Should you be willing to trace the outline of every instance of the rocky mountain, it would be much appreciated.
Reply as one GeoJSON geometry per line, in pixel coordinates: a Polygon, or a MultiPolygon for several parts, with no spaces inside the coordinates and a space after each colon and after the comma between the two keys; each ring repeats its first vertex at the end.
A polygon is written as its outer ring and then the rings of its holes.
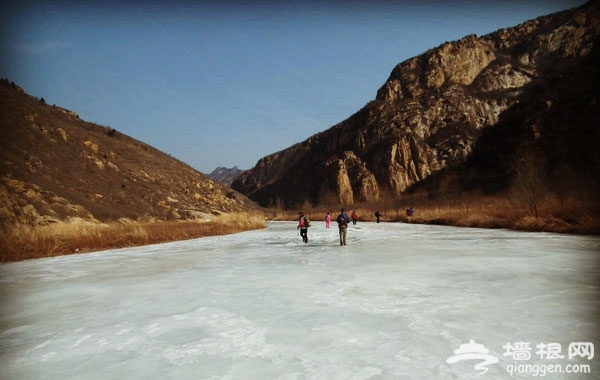
{"type": "Polygon", "coordinates": [[[541,176],[546,178],[553,192],[560,196],[570,192],[590,195],[596,199],[600,185],[600,41],[596,41],[592,51],[582,59],[575,62],[563,62],[559,74],[534,80],[527,87],[516,104],[501,114],[498,123],[492,127],[483,129],[469,159],[454,171],[447,172],[457,173],[465,189],[476,187],[487,192],[508,187],[515,171],[524,165],[537,164],[541,176]]]}
{"type": "MultiPolygon", "coordinates": [[[[600,30],[599,2],[593,1],[581,7],[538,18],[512,28],[503,29],[481,37],[470,35],[458,41],[448,42],[397,65],[381,88],[377,91],[376,98],[346,120],[291,147],[263,158],[250,170],[237,177],[231,186],[265,206],[293,207],[305,202],[344,204],[375,200],[387,195],[395,196],[441,172],[464,165],[478,146],[479,152],[494,151],[499,136],[479,142],[484,132],[497,130],[510,135],[510,128],[498,128],[500,123],[511,124],[503,115],[507,112],[527,112],[522,103],[544,95],[542,103],[547,104],[554,114],[560,114],[564,98],[554,91],[554,99],[548,89],[559,83],[575,90],[583,83],[575,82],[565,83],[562,78],[586,82],[584,77],[569,74],[577,72],[598,41],[600,30]]],[[[569,128],[567,119],[563,124],[545,130],[549,140],[560,140],[562,131],[569,128]]],[[[572,132],[568,144],[576,144],[587,136],[572,132]]],[[[504,135],[502,141],[519,145],[518,138],[504,135]]],[[[479,165],[472,164],[472,168],[485,166],[486,156],[478,155],[479,165]]],[[[583,103],[578,106],[598,109],[598,103],[583,103]]],[[[597,83],[590,96],[598,98],[597,83]]],[[[495,156],[497,160],[509,160],[508,156],[495,156]]],[[[508,154],[511,150],[498,149],[508,154]]]]}
{"type": "Polygon", "coordinates": [[[243,173],[244,171],[240,169],[236,166],[230,168],[222,167],[218,167],[208,174],[210,178],[216,181],[230,186],[233,181],[235,177],[243,173]]]}
{"type": "Polygon", "coordinates": [[[44,100],[31,97],[15,84],[2,79],[0,86],[0,219],[2,228],[14,224],[41,225],[63,220],[112,221],[126,218],[130,220],[155,220],[196,219],[217,213],[255,209],[256,204],[243,195],[212,179],[170,156],[113,129],[81,120],[76,113],[56,106],[46,104],[44,100]]]}

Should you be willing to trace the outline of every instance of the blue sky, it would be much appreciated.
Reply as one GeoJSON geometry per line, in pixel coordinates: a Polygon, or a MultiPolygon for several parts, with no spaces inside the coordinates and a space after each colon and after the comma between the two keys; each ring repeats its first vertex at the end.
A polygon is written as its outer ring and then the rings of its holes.
{"type": "Polygon", "coordinates": [[[584,4],[582,0],[364,1],[139,1],[43,1],[11,0],[0,5],[0,76],[16,83],[30,94],[78,113],[82,119],[110,127],[155,147],[205,173],[221,166],[249,169],[262,157],[288,147],[347,118],[372,99],[395,65],[448,41],[457,40],[469,34],[482,35],[544,15],[584,4]]]}

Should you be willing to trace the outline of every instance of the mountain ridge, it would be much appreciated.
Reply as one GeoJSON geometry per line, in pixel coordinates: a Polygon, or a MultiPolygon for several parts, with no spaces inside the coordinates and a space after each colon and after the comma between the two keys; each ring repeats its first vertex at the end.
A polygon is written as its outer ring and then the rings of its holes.
{"type": "Polygon", "coordinates": [[[74,112],[52,105],[27,94],[15,84],[5,79],[0,82],[1,141],[0,146],[0,221],[3,227],[11,225],[45,225],[62,221],[103,222],[133,220],[138,221],[204,219],[214,214],[236,211],[254,210],[258,207],[245,196],[215,181],[184,163],[146,144],[121,133],[112,128],[84,121],[74,112]]]}
{"type": "Polygon", "coordinates": [[[385,196],[398,196],[435,173],[462,165],[470,156],[483,129],[497,124],[502,113],[516,105],[529,85],[539,79],[562,75],[560,71],[568,63],[576,63],[591,52],[600,32],[599,2],[589,2],[583,6],[530,20],[512,28],[501,29],[481,37],[471,35],[454,42],[447,42],[420,55],[403,61],[392,70],[387,81],[377,90],[376,98],[345,120],[290,147],[260,159],[254,167],[236,178],[231,186],[264,206],[291,208],[304,204],[349,204],[375,201],[385,196]]]}
{"type": "Polygon", "coordinates": [[[212,172],[207,174],[210,178],[216,181],[224,184],[230,186],[234,179],[234,178],[238,176],[244,172],[244,170],[239,169],[236,165],[231,168],[223,167],[219,167],[215,168],[212,172]]]}

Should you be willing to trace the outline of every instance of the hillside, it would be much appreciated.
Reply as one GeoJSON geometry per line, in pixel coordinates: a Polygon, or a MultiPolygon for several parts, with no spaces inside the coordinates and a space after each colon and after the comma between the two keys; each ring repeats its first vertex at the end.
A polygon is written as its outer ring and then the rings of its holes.
{"type": "Polygon", "coordinates": [[[448,173],[456,172],[465,190],[476,188],[486,192],[509,188],[514,184],[516,173],[520,173],[527,165],[538,172],[534,174],[560,197],[573,196],[584,196],[596,198],[600,185],[600,41],[596,41],[592,51],[579,62],[566,65],[559,75],[533,81],[522,94],[518,103],[500,115],[500,121],[494,126],[483,129],[471,156],[465,163],[448,173]]]}
{"type": "Polygon", "coordinates": [[[76,221],[107,222],[126,219],[139,221],[201,219],[213,214],[256,209],[256,205],[243,195],[221,184],[174,158],[113,129],[81,120],[76,113],[44,102],[27,94],[15,84],[3,79],[0,83],[0,130],[2,135],[0,141],[0,221],[3,227],[17,224],[44,225],[58,221],[76,221]]]}
{"type": "MultiPolygon", "coordinates": [[[[460,167],[467,162],[475,149],[479,152],[466,178],[471,189],[482,187],[491,192],[506,191],[508,171],[515,152],[524,141],[520,135],[514,135],[510,126],[515,117],[522,120],[526,128],[535,129],[538,123],[527,117],[533,100],[537,108],[543,102],[551,110],[553,122],[544,124],[542,141],[554,142],[540,152],[547,155],[548,167],[568,169],[572,166],[586,165],[585,171],[592,172],[598,167],[586,158],[560,163],[568,154],[549,154],[558,146],[566,153],[584,145],[587,151],[598,151],[597,140],[589,139],[588,131],[596,125],[570,129],[570,119],[560,116],[565,108],[570,115],[587,109],[591,114],[578,120],[583,123],[597,113],[598,86],[587,83],[586,75],[573,75],[594,66],[584,60],[591,53],[600,33],[600,14],[597,1],[584,6],[543,17],[480,37],[470,35],[458,41],[448,42],[397,65],[372,101],[352,116],[327,130],[291,147],[263,158],[250,170],[237,177],[231,186],[264,206],[279,206],[290,208],[304,204],[347,204],[376,201],[384,197],[395,197],[428,182],[428,190],[435,192],[441,183],[432,179],[446,170],[460,167]],[[576,93],[579,87],[591,88],[579,102],[567,102],[568,98],[560,94],[576,93]],[[493,160],[503,163],[483,170],[493,160]],[[565,130],[569,131],[569,139],[562,140],[565,130]],[[561,89],[549,92],[555,84],[561,89]],[[487,182],[490,177],[495,177],[494,182],[487,182]],[[489,171],[499,171],[497,176],[489,171]]],[[[545,113],[544,108],[538,108],[540,117],[545,113]]]]}

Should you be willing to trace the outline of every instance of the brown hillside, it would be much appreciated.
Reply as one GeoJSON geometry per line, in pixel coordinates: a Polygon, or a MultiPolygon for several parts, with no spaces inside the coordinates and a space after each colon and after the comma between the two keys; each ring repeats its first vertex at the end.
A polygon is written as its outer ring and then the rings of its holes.
{"type": "MultiPolygon", "coordinates": [[[[455,42],[448,42],[419,56],[406,60],[395,67],[373,101],[347,119],[327,130],[289,148],[263,158],[250,170],[237,177],[231,186],[265,206],[277,205],[289,208],[304,204],[348,204],[377,201],[388,195],[395,197],[447,168],[458,168],[472,155],[483,130],[493,130],[501,120],[503,112],[519,106],[539,83],[555,83],[556,79],[572,71],[578,71],[582,60],[589,55],[600,34],[600,12],[598,2],[591,2],[582,7],[543,17],[480,37],[472,35],[455,42]]],[[[579,127],[565,143],[575,146],[587,137],[579,127]]],[[[571,76],[570,88],[577,89],[585,77],[571,76]]],[[[548,139],[561,139],[560,128],[555,128],[546,134],[548,139]]],[[[554,115],[560,114],[563,104],[560,100],[552,103],[554,115]]],[[[491,139],[481,150],[492,150],[500,139],[491,139]]],[[[505,135],[503,142],[521,143],[505,135]]],[[[506,160],[511,157],[495,156],[494,159],[506,160]]],[[[580,106],[599,107],[591,102],[580,106]]],[[[511,129],[501,128],[508,133],[511,129]]]]}
{"type": "Polygon", "coordinates": [[[255,209],[256,205],[243,195],[211,179],[187,165],[147,145],[111,129],[81,120],[77,114],[28,95],[14,84],[2,79],[0,86],[0,220],[3,226],[14,224],[42,225],[62,220],[114,221],[123,218],[134,220],[169,220],[202,218],[208,214],[255,209]]]}

